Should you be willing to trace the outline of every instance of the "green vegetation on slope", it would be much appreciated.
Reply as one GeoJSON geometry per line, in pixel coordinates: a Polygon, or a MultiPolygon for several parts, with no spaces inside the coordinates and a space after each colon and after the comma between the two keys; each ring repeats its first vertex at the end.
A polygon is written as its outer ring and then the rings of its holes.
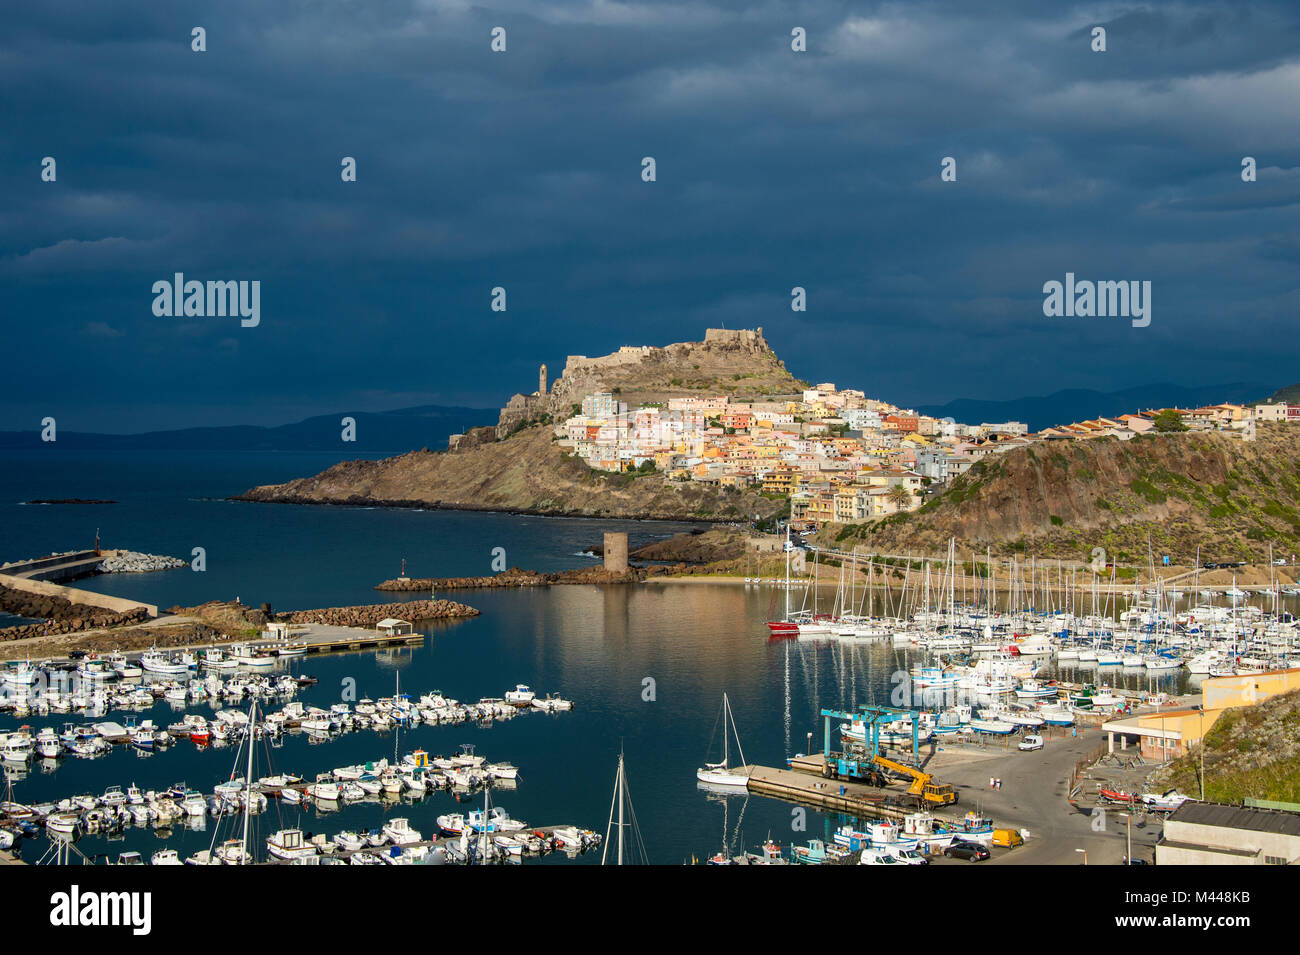
{"type": "MultiPolygon", "coordinates": [[[[1240,804],[1246,797],[1300,803],[1300,690],[1266,700],[1254,706],[1235,708],[1224,713],[1205,737],[1205,796],[1208,801],[1240,804]]],[[[1195,751],[1173,763],[1158,775],[1161,781],[1190,795],[1199,795],[1201,754],[1195,751]]]]}

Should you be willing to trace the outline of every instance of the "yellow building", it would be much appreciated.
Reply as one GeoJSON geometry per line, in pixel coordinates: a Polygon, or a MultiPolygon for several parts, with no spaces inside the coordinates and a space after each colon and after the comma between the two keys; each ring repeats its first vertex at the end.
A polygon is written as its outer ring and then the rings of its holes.
{"type": "Polygon", "coordinates": [[[1122,751],[1135,742],[1143,759],[1167,761],[1187,754],[1211,729],[1224,712],[1231,708],[1253,705],[1271,697],[1300,689],[1300,669],[1288,669],[1263,673],[1206,679],[1202,684],[1201,707],[1161,710],[1103,723],[1101,729],[1107,733],[1109,752],[1115,752],[1117,743],[1122,751]]]}
{"type": "Polygon", "coordinates": [[[798,469],[788,466],[779,466],[767,472],[763,479],[762,488],[764,492],[774,493],[789,496],[797,491],[803,479],[802,473],[798,469]]]}

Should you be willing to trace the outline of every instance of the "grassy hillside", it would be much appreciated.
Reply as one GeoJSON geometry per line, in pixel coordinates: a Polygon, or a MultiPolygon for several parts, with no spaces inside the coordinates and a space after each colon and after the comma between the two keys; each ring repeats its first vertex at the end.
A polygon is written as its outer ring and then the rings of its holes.
{"type": "MultiPolygon", "coordinates": [[[[1205,738],[1205,797],[1211,802],[1240,803],[1247,797],[1300,803],[1300,691],[1266,700],[1256,706],[1231,709],[1219,718],[1205,738]]],[[[1199,795],[1201,757],[1198,751],[1173,762],[1159,773],[1158,780],[1191,795],[1199,795]]]]}
{"type": "Polygon", "coordinates": [[[1262,426],[1253,444],[1221,434],[1166,434],[1139,436],[1127,442],[1111,438],[1034,445],[980,461],[945,492],[915,512],[900,514],[868,524],[832,528],[826,536],[844,546],[860,545],[878,552],[944,552],[949,537],[957,537],[959,550],[993,550],[995,554],[1031,553],[1041,557],[1088,560],[1095,546],[1121,561],[1146,561],[1148,534],[1156,554],[1172,554],[1176,562],[1191,563],[1200,544],[1204,559],[1262,560],[1271,542],[1278,554],[1300,553],[1300,429],[1289,425],[1262,426]]]}
{"type": "Polygon", "coordinates": [[[1281,402],[1292,403],[1300,403],[1300,384],[1294,384],[1278,390],[1266,400],[1271,403],[1281,402]]]}

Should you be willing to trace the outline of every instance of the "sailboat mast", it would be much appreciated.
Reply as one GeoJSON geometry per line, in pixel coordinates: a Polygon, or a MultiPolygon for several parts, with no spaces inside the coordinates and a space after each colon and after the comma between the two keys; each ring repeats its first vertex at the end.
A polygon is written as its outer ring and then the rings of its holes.
{"type": "Polygon", "coordinates": [[[255,728],[256,698],[250,708],[249,722],[247,733],[248,757],[248,764],[244,805],[244,815],[241,848],[240,864],[244,864],[247,859],[248,843],[248,833],[251,809],[251,789],[253,766],[253,755],[255,728]]]}
{"type": "Polygon", "coordinates": [[[785,580],[785,618],[787,622],[790,618],[790,574],[791,552],[790,527],[787,523],[787,534],[785,544],[785,563],[786,567],[785,580]]]}
{"type": "Polygon", "coordinates": [[[620,752],[618,768],[618,793],[617,797],[618,803],[618,845],[617,864],[621,866],[624,862],[624,814],[625,792],[624,761],[622,752],[620,752]]]}

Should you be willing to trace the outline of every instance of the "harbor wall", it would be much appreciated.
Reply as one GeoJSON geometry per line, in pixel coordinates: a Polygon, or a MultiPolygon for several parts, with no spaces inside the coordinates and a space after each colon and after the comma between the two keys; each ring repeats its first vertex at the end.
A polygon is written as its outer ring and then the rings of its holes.
{"type": "Polygon", "coordinates": [[[54,581],[72,580],[92,575],[101,561],[117,553],[115,550],[105,550],[98,553],[92,549],[13,563],[0,567],[0,575],[19,576],[26,579],[54,581]]]}
{"type": "Polygon", "coordinates": [[[109,596],[45,581],[15,576],[11,574],[0,574],[0,584],[13,589],[50,597],[62,597],[71,603],[102,608],[117,613],[126,613],[144,608],[150,618],[156,618],[158,614],[158,606],[124,598],[109,596]]]}

